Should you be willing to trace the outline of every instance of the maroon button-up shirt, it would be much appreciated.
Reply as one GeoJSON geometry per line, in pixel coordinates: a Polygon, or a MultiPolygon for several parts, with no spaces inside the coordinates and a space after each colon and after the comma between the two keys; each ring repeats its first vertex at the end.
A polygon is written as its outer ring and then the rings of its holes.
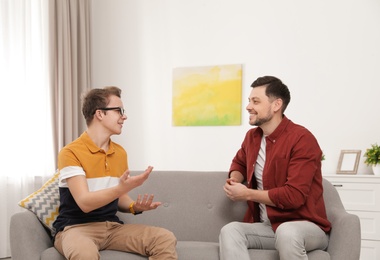
{"type": "MultiPolygon", "coordinates": [[[[325,232],[329,232],[331,228],[331,224],[327,219],[323,195],[321,164],[322,152],[316,139],[311,132],[304,127],[293,123],[285,116],[273,133],[266,137],[266,159],[263,171],[263,189],[268,190],[270,199],[276,206],[266,206],[268,218],[271,222],[274,232],[280,224],[287,221],[306,220],[313,222],[320,226],[325,232]]],[[[257,189],[257,184],[254,174],[255,166],[261,143],[263,132],[261,128],[257,127],[248,131],[242,144],[231,164],[230,171],[239,171],[244,177],[249,188],[257,189]]],[[[260,222],[258,202],[248,201],[248,208],[244,220],[246,222],[260,222]]]]}

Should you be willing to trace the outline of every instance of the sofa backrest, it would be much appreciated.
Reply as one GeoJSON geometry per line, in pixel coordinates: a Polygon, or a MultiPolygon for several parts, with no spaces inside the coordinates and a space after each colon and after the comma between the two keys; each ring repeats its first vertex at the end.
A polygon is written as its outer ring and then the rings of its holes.
{"type": "MultiPolygon", "coordinates": [[[[144,194],[146,193],[155,195],[154,201],[159,201],[163,204],[155,210],[145,212],[140,215],[136,215],[119,213],[119,217],[126,223],[137,223],[158,226],[166,228],[174,233],[179,241],[195,241],[218,242],[218,238],[220,230],[224,225],[232,221],[242,221],[247,207],[246,202],[233,202],[227,198],[224,192],[223,187],[228,175],[228,172],[188,171],[153,171],[148,179],[142,186],[137,188],[130,192],[131,198],[135,200],[138,194],[144,194]]],[[[132,176],[142,172],[131,172],[132,176]]]]}
{"type": "MultiPolygon", "coordinates": [[[[221,228],[226,224],[232,221],[242,221],[247,207],[246,202],[233,202],[226,197],[223,189],[228,173],[221,171],[153,171],[148,179],[142,186],[135,189],[130,193],[131,199],[136,199],[138,194],[143,194],[147,193],[156,195],[154,201],[159,201],[163,204],[155,210],[145,212],[141,215],[137,215],[118,213],[119,217],[126,223],[136,223],[159,226],[166,228],[174,233],[179,241],[195,241],[218,242],[219,233],[221,228]]],[[[335,210],[340,210],[344,209],[338,193],[333,185],[325,179],[323,179],[324,193],[327,215],[331,222],[335,210]]],[[[131,172],[131,175],[136,175],[142,172],[131,172]]]]}
{"type": "Polygon", "coordinates": [[[336,189],[328,180],[324,179],[323,180],[323,186],[324,192],[323,194],[325,203],[326,211],[327,216],[330,221],[333,221],[334,215],[335,217],[334,211],[338,210],[339,211],[344,210],[344,207],[339,195],[338,191],[336,189]]]}

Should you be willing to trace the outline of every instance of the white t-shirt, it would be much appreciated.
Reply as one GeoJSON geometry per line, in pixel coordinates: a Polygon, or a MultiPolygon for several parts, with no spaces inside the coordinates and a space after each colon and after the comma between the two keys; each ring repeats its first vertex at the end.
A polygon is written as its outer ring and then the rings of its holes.
{"type": "MultiPolygon", "coordinates": [[[[263,135],[261,142],[260,149],[256,163],[255,170],[255,176],[257,183],[257,189],[259,190],[263,190],[263,186],[262,177],[263,172],[266,158],[266,136],[263,135]]],[[[261,222],[265,223],[270,224],[270,222],[267,215],[266,205],[261,203],[259,204],[260,212],[260,218],[261,222]]]]}

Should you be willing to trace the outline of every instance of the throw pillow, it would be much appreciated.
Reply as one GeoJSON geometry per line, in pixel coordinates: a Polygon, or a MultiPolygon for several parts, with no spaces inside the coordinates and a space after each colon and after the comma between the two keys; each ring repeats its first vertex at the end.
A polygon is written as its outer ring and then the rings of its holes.
{"type": "Polygon", "coordinates": [[[50,230],[52,236],[55,236],[55,231],[52,225],[58,215],[60,202],[58,182],[59,178],[59,172],[57,172],[39,189],[28,196],[19,202],[18,205],[30,211],[35,214],[42,224],[50,230]]]}

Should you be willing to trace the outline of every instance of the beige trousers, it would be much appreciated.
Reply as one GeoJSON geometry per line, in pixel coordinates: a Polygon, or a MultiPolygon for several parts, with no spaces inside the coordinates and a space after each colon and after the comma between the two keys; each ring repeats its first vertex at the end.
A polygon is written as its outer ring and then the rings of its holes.
{"type": "Polygon", "coordinates": [[[66,259],[73,260],[91,260],[100,259],[99,251],[108,249],[136,253],[142,255],[147,256],[152,260],[161,260],[178,259],[176,251],[176,239],[173,233],[165,229],[157,227],[135,224],[121,224],[114,222],[96,222],[77,225],[68,226],[56,235],[54,246],[66,259]]]}

